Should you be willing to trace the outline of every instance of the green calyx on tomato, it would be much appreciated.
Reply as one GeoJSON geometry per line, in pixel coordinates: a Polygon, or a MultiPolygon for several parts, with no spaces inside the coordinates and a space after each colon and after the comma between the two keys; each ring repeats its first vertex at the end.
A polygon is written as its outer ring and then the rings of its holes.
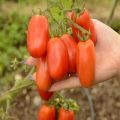
{"type": "Polygon", "coordinates": [[[62,107],[66,110],[71,110],[75,112],[79,111],[79,107],[76,101],[72,99],[67,99],[59,93],[57,91],[56,93],[53,97],[53,98],[48,101],[49,106],[50,105],[54,105],[57,110],[58,110],[62,107]]]}

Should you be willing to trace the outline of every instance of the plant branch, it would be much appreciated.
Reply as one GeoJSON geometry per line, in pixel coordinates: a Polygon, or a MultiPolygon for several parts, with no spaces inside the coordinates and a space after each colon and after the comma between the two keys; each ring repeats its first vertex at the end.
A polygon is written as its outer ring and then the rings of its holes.
{"type": "Polygon", "coordinates": [[[106,22],[109,26],[111,23],[111,21],[113,17],[115,10],[117,6],[117,4],[119,0],[113,0],[113,3],[108,17],[106,21],[106,22]]]}
{"type": "Polygon", "coordinates": [[[5,105],[8,100],[10,101],[10,104],[15,98],[16,96],[17,98],[17,94],[18,96],[21,92],[22,91],[27,88],[35,84],[33,83],[35,82],[28,80],[29,75],[33,72],[34,68],[32,68],[28,75],[23,79],[25,80],[21,80],[17,81],[17,85],[13,86],[13,88],[12,88],[8,91],[4,93],[4,94],[0,96],[0,107],[5,105]]]}
{"type": "Polygon", "coordinates": [[[92,100],[92,96],[90,94],[90,90],[86,88],[83,88],[84,91],[86,95],[88,100],[89,106],[91,113],[91,120],[95,120],[95,114],[92,100]]]}

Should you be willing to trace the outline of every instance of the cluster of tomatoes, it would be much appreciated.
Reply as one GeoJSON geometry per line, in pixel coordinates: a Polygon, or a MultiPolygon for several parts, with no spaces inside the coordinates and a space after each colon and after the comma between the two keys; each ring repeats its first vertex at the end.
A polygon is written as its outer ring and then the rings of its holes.
{"type": "MultiPolygon", "coordinates": [[[[72,29],[72,36],[67,33],[66,33],[59,37],[55,37],[51,38],[49,32],[49,25],[48,20],[46,16],[38,15],[34,15],[31,19],[28,26],[27,41],[27,45],[28,51],[32,57],[36,59],[35,66],[36,66],[35,81],[36,84],[40,95],[43,99],[48,100],[53,94],[52,92],[48,92],[48,90],[52,84],[53,83],[57,81],[59,81],[67,77],[69,73],[70,74],[75,74],[76,72],[78,76],[80,81],[81,86],[86,87],[90,87],[94,84],[95,74],[95,50],[94,46],[96,42],[96,35],[93,22],[92,21],[88,12],[85,8],[78,16],[75,11],[69,12],[67,12],[68,24],[72,29]]],[[[42,106],[40,112],[40,114],[43,109],[47,109],[47,113],[48,112],[54,116],[55,111],[54,107],[42,106]]],[[[59,114],[68,114],[64,111],[62,107],[59,114]]],[[[47,120],[55,120],[51,118],[47,118],[49,119],[44,119],[47,120]]],[[[41,120],[45,120],[43,119],[38,119],[41,120]]],[[[60,119],[58,120],[62,120],[64,119],[60,119]]]]}
{"type": "Polygon", "coordinates": [[[56,94],[56,97],[55,97],[48,102],[47,104],[43,104],[40,108],[39,112],[38,113],[38,120],[74,120],[75,118],[75,111],[76,113],[79,109],[78,105],[77,104],[74,100],[70,99],[66,99],[62,96],[60,94],[56,94]]]}
{"type": "Polygon", "coordinates": [[[56,113],[56,108],[54,106],[42,105],[38,114],[38,120],[56,120],[56,118],[59,120],[74,120],[74,112],[71,110],[67,110],[62,107],[60,108],[58,113],[56,113]]]}

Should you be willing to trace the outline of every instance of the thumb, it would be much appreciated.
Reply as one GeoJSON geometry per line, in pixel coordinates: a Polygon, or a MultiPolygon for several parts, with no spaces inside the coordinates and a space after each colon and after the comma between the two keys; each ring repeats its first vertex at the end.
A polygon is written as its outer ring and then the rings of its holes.
{"type": "Polygon", "coordinates": [[[69,88],[73,88],[80,87],[80,82],[78,78],[74,76],[75,77],[71,77],[65,80],[58,82],[54,83],[50,88],[49,91],[56,91],[61,90],[67,88],[68,89],[69,88]]]}

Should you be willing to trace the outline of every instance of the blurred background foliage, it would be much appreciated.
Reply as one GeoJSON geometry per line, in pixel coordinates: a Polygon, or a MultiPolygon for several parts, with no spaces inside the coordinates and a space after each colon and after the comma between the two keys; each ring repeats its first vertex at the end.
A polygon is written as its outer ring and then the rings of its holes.
{"type": "Polygon", "coordinates": [[[33,8],[31,7],[30,6],[32,5],[36,6],[39,2],[40,5],[42,1],[40,3],[39,0],[0,0],[0,56],[0,79],[1,77],[0,84],[0,90],[4,89],[8,89],[8,86],[14,84],[15,74],[20,72],[22,71],[22,67],[18,69],[18,68],[14,71],[10,66],[12,61],[16,58],[21,61],[27,55],[26,44],[26,38],[27,24],[29,19],[32,14],[32,12],[33,8]],[[27,10],[27,6],[28,4],[29,6],[29,10],[27,10]],[[28,12],[29,14],[26,13],[28,12]],[[22,9],[23,7],[24,9],[22,9]],[[23,10],[25,9],[25,11],[23,10]]]}
{"type": "MultiPolygon", "coordinates": [[[[24,67],[23,66],[19,66],[16,70],[14,70],[10,67],[11,61],[12,61],[16,58],[21,61],[25,56],[29,56],[28,55],[26,47],[26,34],[28,21],[32,14],[32,10],[40,8],[45,9],[46,5],[46,0],[0,0],[0,93],[8,89],[13,85],[15,80],[17,79],[21,79],[26,74],[23,72],[26,72],[24,67]]],[[[114,0],[86,0],[86,5],[90,12],[92,17],[95,18],[96,18],[104,22],[105,22],[108,17],[110,13],[110,10],[112,6],[114,0]]],[[[118,2],[115,13],[112,19],[111,20],[111,27],[116,31],[119,33],[120,33],[120,2],[118,2]]],[[[80,3],[84,0],[76,0],[78,4],[82,4],[80,3]]]]}

